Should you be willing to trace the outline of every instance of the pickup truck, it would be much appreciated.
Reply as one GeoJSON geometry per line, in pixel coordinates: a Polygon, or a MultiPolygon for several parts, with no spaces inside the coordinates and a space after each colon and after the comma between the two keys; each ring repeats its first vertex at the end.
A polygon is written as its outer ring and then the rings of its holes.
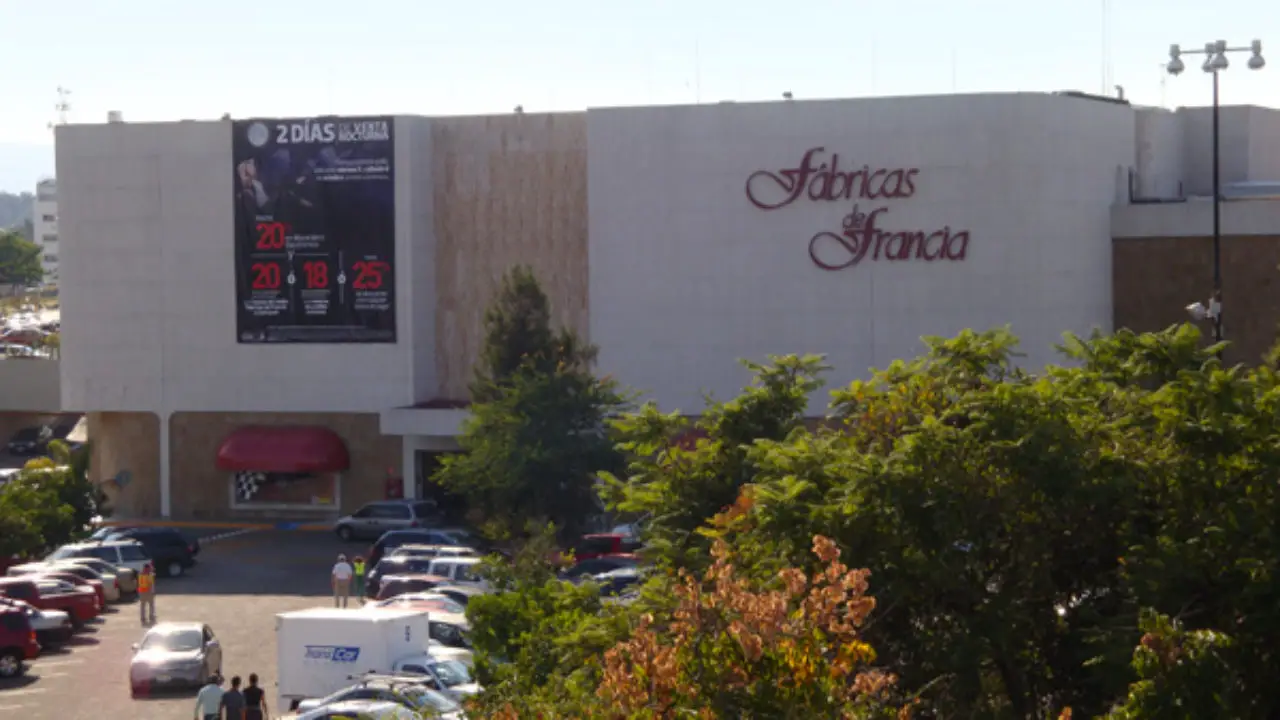
{"type": "Polygon", "coordinates": [[[60,610],[67,613],[74,627],[79,629],[98,615],[98,599],[93,589],[87,586],[76,586],[56,580],[5,577],[0,579],[0,596],[21,600],[41,610],[60,610]]]}

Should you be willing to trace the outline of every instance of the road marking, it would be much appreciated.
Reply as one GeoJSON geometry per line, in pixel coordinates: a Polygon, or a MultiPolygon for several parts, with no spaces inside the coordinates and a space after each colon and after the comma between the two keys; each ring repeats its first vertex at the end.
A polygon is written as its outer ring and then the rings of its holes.
{"type": "Polygon", "coordinates": [[[70,659],[68,660],[47,661],[49,662],[42,661],[38,663],[38,668],[44,668],[68,665],[74,665],[83,663],[83,659],[70,659]]]}
{"type": "MultiPolygon", "coordinates": [[[[0,711],[11,710],[16,710],[24,708],[28,706],[22,705],[0,705],[0,711]]],[[[5,694],[10,694],[9,692],[5,694]]]]}
{"type": "MultiPolygon", "coordinates": [[[[48,673],[44,673],[40,672],[42,673],[38,673],[38,677],[42,679],[48,679],[53,678],[64,677],[68,676],[68,673],[62,672],[48,673]]],[[[37,666],[37,670],[39,669],[37,666]]]]}

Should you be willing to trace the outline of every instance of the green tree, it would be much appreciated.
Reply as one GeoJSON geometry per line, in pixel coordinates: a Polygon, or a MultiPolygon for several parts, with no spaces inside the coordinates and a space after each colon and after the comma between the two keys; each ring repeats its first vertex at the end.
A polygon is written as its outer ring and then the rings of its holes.
{"type": "Polygon", "coordinates": [[[555,527],[547,526],[534,532],[510,563],[489,561],[482,570],[494,592],[473,598],[466,608],[473,630],[469,638],[474,652],[477,680],[487,689],[471,708],[478,717],[586,717],[600,678],[603,653],[627,635],[629,626],[624,607],[604,605],[594,584],[575,585],[557,578],[557,567],[549,561],[555,554],[555,527]]]}
{"type": "Polygon", "coordinates": [[[6,230],[0,230],[0,284],[7,284],[16,287],[39,282],[43,277],[43,271],[40,260],[41,247],[25,239],[17,232],[6,230]]]}
{"type": "Polygon", "coordinates": [[[504,279],[501,291],[485,315],[486,341],[475,372],[471,413],[458,440],[464,452],[445,458],[434,479],[445,488],[465,498],[477,523],[493,538],[512,538],[532,524],[554,523],[564,539],[577,535],[600,509],[596,489],[596,472],[616,468],[620,458],[607,434],[606,421],[625,408],[628,402],[613,379],[596,377],[591,371],[597,351],[568,329],[551,329],[549,303],[529,269],[517,266],[504,279]]]}

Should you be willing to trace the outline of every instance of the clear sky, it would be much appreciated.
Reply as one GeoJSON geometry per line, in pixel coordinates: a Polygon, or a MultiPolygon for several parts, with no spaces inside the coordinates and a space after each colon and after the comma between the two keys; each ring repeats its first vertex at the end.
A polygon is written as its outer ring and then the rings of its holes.
{"type": "Polygon", "coordinates": [[[57,86],[71,89],[72,122],[102,122],[108,110],[121,110],[128,120],[304,115],[374,113],[468,114],[509,112],[518,103],[530,112],[608,106],[776,99],[789,89],[797,99],[997,91],[1103,90],[1105,46],[1110,48],[1109,79],[1138,104],[1207,105],[1211,85],[1193,58],[1185,75],[1166,79],[1161,68],[1170,42],[1196,48],[1219,37],[1240,46],[1260,36],[1273,64],[1261,72],[1246,71],[1242,54],[1223,77],[1223,103],[1280,106],[1280,0],[1110,0],[1107,14],[1102,0],[922,0],[870,3],[858,0],[487,0],[483,2],[428,0],[0,0],[0,21],[7,65],[0,91],[0,190],[25,190],[52,165],[51,140],[47,125],[56,118],[57,86]]]}

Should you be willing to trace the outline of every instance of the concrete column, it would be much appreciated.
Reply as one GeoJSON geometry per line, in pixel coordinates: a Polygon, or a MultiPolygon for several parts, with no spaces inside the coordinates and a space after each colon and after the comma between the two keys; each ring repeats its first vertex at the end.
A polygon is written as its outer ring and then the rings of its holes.
{"type": "Polygon", "coordinates": [[[159,422],[159,469],[160,511],[162,517],[167,518],[171,517],[170,436],[170,427],[171,413],[167,411],[158,412],[159,422]]]}
{"type": "Polygon", "coordinates": [[[402,475],[404,479],[404,499],[417,499],[416,490],[417,467],[416,454],[418,447],[418,438],[414,436],[402,436],[402,475]]]}

